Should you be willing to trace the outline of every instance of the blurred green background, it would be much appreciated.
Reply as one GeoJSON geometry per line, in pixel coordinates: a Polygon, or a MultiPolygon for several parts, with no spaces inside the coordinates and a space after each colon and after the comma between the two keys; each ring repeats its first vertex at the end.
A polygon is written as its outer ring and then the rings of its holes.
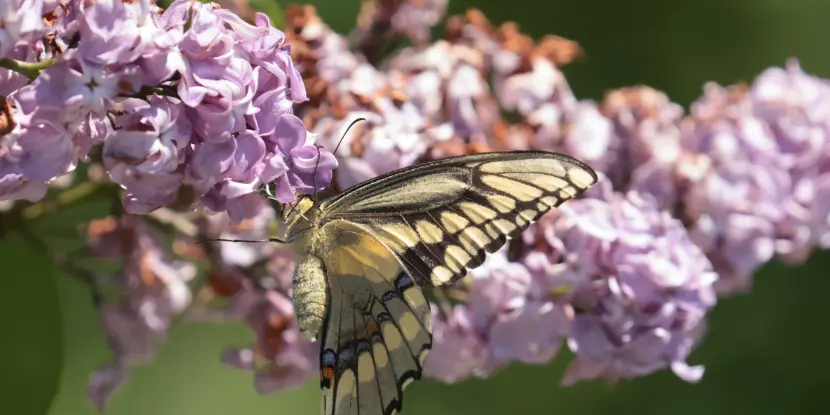
{"type": "MultiPolygon", "coordinates": [[[[787,411],[802,414],[829,413],[830,361],[827,357],[827,294],[830,290],[830,255],[821,252],[800,268],[771,263],[759,273],[752,293],[722,300],[710,317],[710,331],[703,345],[692,355],[691,363],[707,365],[706,375],[698,385],[685,384],[667,371],[613,386],[598,381],[564,389],[557,385],[569,357],[563,354],[549,368],[514,365],[490,379],[447,385],[427,380],[408,388],[404,414],[528,414],[532,413],[583,414],[775,414],[787,411]]],[[[647,84],[667,92],[674,101],[687,105],[699,96],[704,82],[749,82],[767,66],[782,66],[788,57],[797,57],[808,72],[828,77],[830,60],[825,41],[830,37],[830,2],[819,0],[604,0],[450,0],[451,13],[459,13],[469,7],[481,8],[494,23],[513,20],[536,38],[550,32],[578,41],[587,52],[587,58],[564,69],[578,97],[600,99],[606,89],[636,84],[647,84]]],[[[4,289],[0,290],[0,390],[5,414],[95,414],[84,395],[89,372],[110,358],[86,289],[49,265],[11,233],[0,245],[4,289]]],[[[138,368],[129,383],[115,394],[108,412],[112,415],[153,414],[317,414],[320,396],[314,381],[302,388],[265,397],[254,394],[251,375],[220,365],[218,355],[226,343],[246,344],[252,337],[244,327],[191,324],[174,329],[152,364],[138,368]]],[[[352,27],[359,5],[359,0],[313,0],[324,20],[341,33],[352,27]]],[[[102,205],[89,205],[49,219],[37,228],[47,233],[56,222],[64,223],[107,213],[102,205]]]]}

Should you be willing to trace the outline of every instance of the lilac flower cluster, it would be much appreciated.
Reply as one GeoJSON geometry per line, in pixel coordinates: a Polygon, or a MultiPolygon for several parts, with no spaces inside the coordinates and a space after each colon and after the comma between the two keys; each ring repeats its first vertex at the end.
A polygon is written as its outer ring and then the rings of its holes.
{"type": "MultiPolygon", "coordinates": [[[[121,186],[110,217],[90,222],[86,232],[90,256],[123,261],[115,277],[99,275],[92,284],[118,288],[119,298],[99,299],[100,316],[115,358],[90,376],[89,396],[100,409],[136,363],[146,362],[175,320],[243,321],[257,335],[253,344],[229,346],[220,357],[229,366],[253,372],[255,390],[268,393],[302,384],[318,371],[317,346],[299,334],[290,298],[295,254],[277,244],[193,243],[196,238],[265,239],[277,233],[280,217],[259,191],[268,182],[278,203],[293,203],[299,193],[342,190],[383,173],[431,159],[492,150],[539,149],[574,155],[600,172],[601,181],[584,195],[543,218],[455,285],[431,293],[435,344],[424,365],[428,376],[448,382],[489,375],[510,363],[547,364],[564,345],[575,354],[562,384],[598,378],[629,379],[668,368],[687,382],[700,380],[704,368],[686,362],[705,330],[707,313],[716,303],[716,295],[748,288],[755,270],[774,256],[796,263],[830,242],[830,160],[830,83],[805,74],[795,62],[765,71],[752,85],[726,88],[710,84],[688,114],[663,93],[641,85],[609,92],[601,102],[577,99],[560,69],[583,53],[575,42],[551,35],[535,42],[513,23],[494,26],[477,10],[446,18],[445,38],[432,41],[428,34],[444,17],[447,0],[377,0],[364,2],[356,29],[346,37],[332,31],[309,5],[285,8],[286,31],[276,30],[264,14],[246,14],[247,20],[214,4],[177,0],[163,11],[150,0],[10,0],[0,8],[0,210],[19,200],[38,201],[51,189],[70,181],[79,161],[88,161],[90,182],[121,186]],[[387,56],[388,45],[400,36],[413,45],[387,56]],[[365,118],[345,135],[335,157],[332,153],[350,121],[365,118]],[[195,278],[197,263],[207,269],[207,278],[195,278]],[[173,234],[171,246],[160,236],[173,234]]],[[[238,11],[248,10],[245,0],[231,1],[238,11]]]]}
{"type": "Polygon", "coordinates": [[[704,250],[720,277],[715,286],[722,293],[748,289],[755,270],[775,256],[794,263],[803,262],[813,249],[827,247],[828,212],[820,202],[828,147],[828,81],[805,74],[794,60],[785,69],[773,68],[763,73],[751,86],[726,88],[707,84],[703,98],[692,105],[690,115],[661,92],[642,86],[610,91],[601,104],[575,98],[557,65],[565,64],[580,54],[578,47],[560,38],[548,37],[535,44],[509,23],[495,29],[480,13],[471,10],[462,18],[451,18],[447,24],[451,39],[474,46],[490,66],[495,93],[502,108],[519,113],[521,121],[504,129],[506,134],[492,134],[509,148],[534,148],[559,151],[580,158],[609,178],[617,191],[637,191],[655,198],[660,209],[665,209],[684,222],[695,244],[704,250]]]}
{"type": "Polygon", "coordinates": [[[695,246],[681,223],[636,192],[625,194],[611,192],[609,181],[604,181],[591,197],[569,203],[553,214],[547,216],[522,235],[527,250],[515,261],[510,263],[503,252],[488,258],[483,266],[473,271],[466,304],[456,306],[452,313],[441,313],[437,306],[434,324],[437,342],[426,362],[428,373],[445,381],[457,381],[471,375],[482,376],[512,360],[533,364],[546,364],[553,358],[564,340],[576,356],[562,381],[565,385],[599,377],[622,379],[640,376],[668,367],[685,380],[696,381],[703,375],[703,368],[688,366],[686,359],[705,328],[705,315],[716,301],[713,284],[717,278],[703,252],[695,246]]]}
{"type": "Polygon", "coordinates": [[[93,146],[103,143],[102,160],[112,181],[124,188],[124,208],[131,213],[147,213],[178,200],[182,187],[191,188],[202,205],[214,212],[228,211],[233,222],[255,215],[257,192],[263,183],[276,182],[276,197],[281,203],[295,200],[297,191],[309,193],[327,186],[337,162],[329,152],[317,148],[302,121],[292,113],[292,105],[307,100],[304,84],[290,57],[283,33],[272,27],[266,15],[258,14],[254,25],[214,5],[185,0],[175,1],[164,11],[148,0],[129,2],[118,0],[50,2],[47,8],[41,0],[15,5],[2,18],[9,23],[3,41],[2,55],[18,66],[43,68],[30,75],[35,79],[26,86],[26,75],[3,70],[3,91],[8,95],[7,124],[15,126],[3,136],[0,169],[0,199],[42,199],[49,181],[74,170],[79,160],[86,160],[93,146]]]}
{"type": "Polygon", "coordinates": [[[356,30],[354,36],[360,39],[356,42],[361,50],[369,45],[377,42],[385,37],[392,35],[404,36],[417,43],[424,44],[429,41],[431,28],[439,23],[443,18],[447,8],[448,0],[381,0],[366,2],[363,6],[358,17],[356,30]]]}
{"type": "Polygon", "coordinates": [[[338,152],[337,184],[342,189],[378,175],[415,163],[432,142],[448,139],[451,129],[433,123],[421,112],[418,102],[406,99],[385,74],[348,49],[347,41],[325,25],[310,6],[288,8],[286,13],[292,23],[291,38],[295,40],[305,55],[297,58],[302,72],[317,91],[310,104],[298,108],[298,112],[311,126],[311,131],[319,135],[321,144],[334,149],[344,132],[341,127],[352,119],[363,118],[368,121],[357,126],[354,132],[346,135],[338,152]]]}
{"type": "Polygon", "coordinates": [[[708,85],[704,97],[693,106],[691,118],[697,127],[686,126],[681,137],[682,149],[704,159],[710,166],[703,176],[693,181],[683,198],[684,215],[695,222],[690,231],[697,244],[707,251],[726,281],[725,289],[747,287],[755,270],[774,255],[791,262],[803,262],[814,248],[827,248],[827,236],[830,231],[826,203],[827,166],[829,162],[830,108],[826,103],[830,93],[830,82],[803,73],[796,61],[791,61],[785,69],[773,68],[762,73],[747,91],[725,89],[714,85],[708,85]]]}
{"type": "Polygon", "coordinates": [[[772,68],[761,74],[752,85],[726,88],[712,84],[706,85],[703,97],[692,105],[690,115],[683,117],[682,110],[663,95],[646,88],[608,95],[606,109],[615,126],[615,135],[627,152],[608,171],[621,187],[653,195],[663,207],[685,222],[695,244],[705,251],[720,277],[716,287],[723,293],[749,289],[755,270],[775,256],[793,263],[803,262],[814,248],[827,248],[828,216],[822,200],[829,149],[830,117],[826,97],[830,97],[830,85],[827,81],[805,74],[794,60],[784,68],[772,68]]]}
{"type": "MultiPolygon", "coordinates": [[[[285,247],[271,244],[243,244],[228,242],[220,242],[216,264],[211,268],[209,285],[214,296],[227,299],[227,303],[218,311],[230,318],[241,318],[247,323],[256,335],[255,345],[229,347],[223,353],[222,360],[230,366],[255,372],[254,387],[260,393],[266,393],[303,384],[318,367],[316,346],[302,336],[297,326],[292,303],[290,299],[295,262],[295,254],[285,247]]],[[[269,237],[268,226],[276,220],[275,212],[269,207],[263,205],[259,215],[229,229],[224,226],[228,218],[214,217],[211,224],[222,238],[264,239],[269,237]]]]}
{"type": "MultiPolygon", "coordinates": [[[[120,216],[89,223],[89,256],[122,260],[118,278],[98,275],[91,284],[111,286],[124,294],[119,299],[99,298],[100,318],[116,357],[90,377],[89,396],[100,409],[135,364],[148,361],[171,324],[186,312],[195,317],[204,310],[191,293],[198,260],[210,259],[212,278],[213,297],[233,299],[222,313],[227,317],[244,319],[262,336],[255,352],[273,366],[258,372],[257,389],[264,391],[286,384],[277,373],[296,372],[307,376],[315,361],[311,352],[303,361],[296,350],[313,348],[296,331],[290,300],[290,276],[280,284],[250,283],[251,263],[240,265],[241,253],[220,254],[226,247],[201,252],[191,244],[194,236],[213,237],[229,232],[228,224],[252,227],[262,235],[275,213],[258,193],[263,183],[274,183],[275,198],[282,203],[294,202],[298,193],[314,193],[330,184],[337,162],[329,151],[318,147],[302,120],[294,114],[294,105],[307,100],[305,85],[292,60],[283,32],[272,27],[268,17],[260,13],[253,16],[253,24],[216,5],[189,0],[176,0],[162,11],[152,0],[13,0],[0,6],[0,148],[0,200],[5,206],[17,200],[39,201],[50,187],[68,181],[80,161],[90,162],[90,178],[102,170],[109,181],[121,187],[120,216]],[[170,253],[150,221],[133,214],[150,214],[179,224],[177,242],[170,253]],[[274,323],[278,315],[288,324],[274,323]]],[[[279,252],[250,252],[250,258],[270,257],[266,273],[287,267],[278,264],[279,252]]],[[[237,349],[238,357],[253,349],[237,349]]]]}

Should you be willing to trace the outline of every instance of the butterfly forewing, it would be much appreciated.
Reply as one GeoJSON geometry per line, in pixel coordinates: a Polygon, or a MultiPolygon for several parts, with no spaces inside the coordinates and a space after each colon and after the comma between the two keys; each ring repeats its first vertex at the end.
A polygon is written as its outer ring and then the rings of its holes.
{"type": "Polygon", "coordinates": [[[404,268],[418,283],[437,286],[453,283],[466,275],[468,270],[480,265],[488,252],[494,252],[503,246],[507,240],[528,226],[551,209],[578,195],[596,182],[597,176],[591,168],[572,158],[552,152],[516,152],[489,153],[444,159],[387,174],[364,184],[360,184],[325,203],[322,208],[325,220],[345,220],[362,226],[393,251],[404,268]]]}
{"type": "Polygon", "coordinates": [[[330,312],[323,330],[321,357],[321,385],[324,391],[323,414],[330,415],[358,414],[363,415],[390,414],[401,409],[403,387],[410,382],[421,377],[423,360],[431,345],[429,304],[420,289],[403,270],[394,254],[377,239],[358,226],[340,221],[324,225],[321,231],[336,244],[337,248],[330,251],[323,260],[326,268],[330,294],[330,312]]]}

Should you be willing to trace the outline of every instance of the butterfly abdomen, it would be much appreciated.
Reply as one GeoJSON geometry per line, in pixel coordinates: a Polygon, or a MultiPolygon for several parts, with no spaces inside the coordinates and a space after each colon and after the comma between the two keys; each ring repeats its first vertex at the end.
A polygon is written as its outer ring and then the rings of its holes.
{"type": "Polygon", "coordinates": [[[309,253],[304,256],[297,266],[293,281],[293,302],[300,330],[305,335],[312,340],[316,339],[322,326],[326,313],[327,303],[327,292],[324,262],[318,257],[309,253]]]}

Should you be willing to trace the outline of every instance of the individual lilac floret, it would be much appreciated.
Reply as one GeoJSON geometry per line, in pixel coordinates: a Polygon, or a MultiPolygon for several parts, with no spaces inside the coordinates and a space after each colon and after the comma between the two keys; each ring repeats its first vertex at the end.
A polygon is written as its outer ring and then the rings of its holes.
{"type": "Polygon", "coordinates": [[[405,0],[397,9],[391,18],[391,27],[396,32],[405,35],[415,42],[423,43],[430,39],[430,29],[439,23],[444,16],[447,8],[448,0],[405,0]]]}
{"type": "Polygon", "coordinates": [[[504,250],[489,256],[481,266],[471,271],[471,279],[469,288],[468,306],[473,315],[474,324],[488,342],[488,350],[491,358],[497,361],[517,360],[529,364],[546,364],[555,356],[568,332],[570,308],[560,303],[555,303],[547,279],[535,276],[521,263],[508,261],[504,250]]]}
{"type": "Polygon", "coordinates": [[[617,144],[615,160],[606,173],[618,189],[627,189],[631,188],[651,194],[657,199],[660,206],[670,208],[677,198],[677,186],[671,173],[673,165],[680,162],[682,154],[680,142],[680,123],[684,115],[683,107],[671,102],[664,93],[645,86],[638,86],[611,91],[607,94],[601,105],[601,112],[611,121],[617,144]]]}
{"type": "Polygon", "coordinates": [[[155,11],[155,7],[150,0],[127,2],[120,0],[97,0],[93,3],[79,2],[81,14],[78,18],[78,31],[80,38],[77,49],[81,60],[98,65],[127,64],[135,61],[144,55],[158,51],[153,47],[166,35],[156,24],[151,13],[155,11]]]}
{"type": "Polygon", "coordinates": [[[127,212],[135,214],[146,213],[173,202],[184,179],[182,164],[185,160],[186,149],[189,144],[192,132],[190,121],[183,113],[184,108],[168,99],[155,97],[149,103],[138,100],[128,100],[123,105],[128,111],[115,121],[120,127],[105,143],[103,150],[103,163],[113,181],[125,188],[124,204],[127,212]]]}
{"type": "Polygon", "coordinates": [[[32,83],[12,93],[8,100],[7,115],[13,122],[14,128],[2,137],[0,145],[5,151],[0,152],[0,184],[0,199],[7,200],[22,198],[37,200],[42,196],[43,184],[74,170],[79,160],[84,159],[92,146],[105,140],[111,131],[104,109],[109,96],[114,96],[115,90],[103,85],[91,88],[85,83],[97,78],[104,84],[110,84],[101,78],[78,72],[69,63],[52,66],[32,83]],[[46,91],[53,91],[51,95],[46,91]]]}
{"type": "Polygon", "coordinates": [[[547,246],[550,254],[535,250],[524,260],[531,272],[549,280],[553,292],[559,293],[559,301],[568,301],[575,310],[568,343],[576,358],[569,368],[563,383],[568,384],[595,378],[624,379],[640,376],[669,367],[683,380],[696,381],[702,376],[703,368],[688,366],[686,359],[705,328],[705,315],[716,303],[713,284],[717,278],[703,252],[693,244],[682,224],[667,213],[659,211],[652,202],[635,193],[625,195],[600,192],[594,194],[607,199],[588,198],[570,202],[560,207],[556,214],[548,216],[523,236],[535,246],[547,246]]]}
{"type": "Polygon", "coordinates": [[[447,383],[454,383],[468,378],[479,373],[481,367],[485,365],[489,358],[489,354],[485,343],[472,320],[474,316],[465,305],[456,305],[447,316],[438,309],[440,308],[432,304],[432,321],[433,345],[424,363],[424,369],[426,374],[431,377],[447,383]]]}
{"type": "Polygon", "coordinates": [[[446,12],[448,0],[370,0],[363,2],[357,21],[357,26],[350,36],[356,47],[362,54],[371,60],[382,57],[385,47],[394,35],[406,37],[415,45],[423,46],[430,40],[431,28],[438,24],[443,18],[446,12]]]}
{"type": "Polygon", "coordinates": [[[43,0],[4,0],[0,5],[0,39],[0,58],[4,58],[9,57],[9,53],[20,43],[25,44],[35,41],[39,36],[43,26],[43,0]]]}

